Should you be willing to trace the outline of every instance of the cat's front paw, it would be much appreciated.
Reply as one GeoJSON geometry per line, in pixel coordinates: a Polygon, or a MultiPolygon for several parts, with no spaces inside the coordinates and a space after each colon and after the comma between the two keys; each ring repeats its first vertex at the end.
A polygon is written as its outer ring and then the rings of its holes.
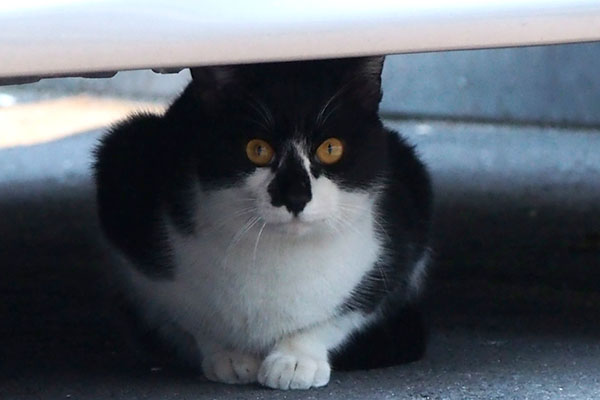
{"type": "Polygon", "coordinates": [[[331,369],[327,360],[322,360],[316,359],[307,355],[276,351],[267,356],[263,362],[258,373],[258,380],[262,385],[277,389],[308,389],[312,387],[320,387],[325,386],[329,382],[331,369]]]}
{"type": "Polygon", "coordinates": [[[203,372],[206,378],[212,381],[233,384],[245,384],[257,381],[257,372],[260,364],[259,359],[250,355],[232,351],[222,351],[206,355],[203,359],[202,364],[203,372]]]}

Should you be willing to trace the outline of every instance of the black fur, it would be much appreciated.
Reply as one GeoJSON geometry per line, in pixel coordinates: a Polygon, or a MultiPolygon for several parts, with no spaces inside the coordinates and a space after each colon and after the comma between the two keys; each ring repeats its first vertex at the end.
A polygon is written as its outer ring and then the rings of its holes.
{"type": "Polygon", "coordinates": [[[414,154],[414,150],[403,141],[396,132],[386,130],[387,137],[388,161],[391,165],[387,168],[387,187],[379,206],[380,211],[379,226],[380,234],[386,241],[386,249],[389,255],[388,259],[377,264],[362,281],[344,306],[346,309],[373,312],[392,292],[401,294],[410,292],[408,279],[416,264],[427,252],[431,206],[431,192],[428,173],[414,154]]]}
{"type": "Polygon", "coordinates": [[[348,343],[330,354],[330,360],[334,369],[341,370],[351,370],[380,368],[417,361],[425,355],[428,334],[421,312],[418,306],[414,304],[398,304],[394,306],[387,306],[385,312],[386,318],[382,319],[368,329],[352,335],[348,343]]]}
{"type": "Polygon", "coordinates": [[[169,278],[173,276],[173,266],[166,248],[164,233],[160,230],[161,206],[176,185],[163,169],[165,164],[177,161],[177,157],[162,128],[163,121],[158,117],[147,115],[140,115],[117,126],[103,140],[96,153],[97,160],[95,165],[99,214],[102,226],[106,234],[119,249],[136,261],[136,265],[146,273],[154,277],[169,278]]]}
{"type": "Polygon", "coordinates": [[[167,213],[182,233],[192,233],[195,228],[191,220],[193,205],[189,204],[188,190],[198,181],[205,187],[229,186],[256,168],[247,158],[245,148],[248,141],[257,138],[268,141],[275,150],[275,160],[268,166],[277,172],[277,178],[269,188],[272,204],[284,206],[297,214],[311,198],[310,185],[306,185],[306,174],[294,162],[288,161],[280,168],[278,156],[284,154],[289,138],[299,139],[315,152],[324,139],[335,136],[344,142],[344,153],[339,162],[328,166],[311,159],[311,172],[317,177],[323,174],[346,188],[370,191],[384,187],[379,206],[379,225],[389,258],[373,267],[369,274],[340,307],[340,313],[351,311],[371,312],[379,308],[391,316],[368,331],[354,337],[345,348],[335,354],[336,362],[373,367],[377,362],[357,356],[357,351],[375,341],[396,347],[383,364],[417,358],[424,351],[423,330],[418,312],[407,306],[408,281],[416,262],[426,253],[431,205],[429,176],[413,150],[396,133],[383,127],[378,115],[383,57],[197,68],[192,69],[193,81],[162,117],[139,115],[113,128],[98,148],[95,166],[100,219],[107,236],[119,248],[144,272],[157,279],[170,279],[176,274],[160,223],[161,213],[167,213]],[[415,333],[410,340],[395,335],[400,331],[415,333]],[[408,353],[402,351],[395,341],[410,343],[408,353]]]}

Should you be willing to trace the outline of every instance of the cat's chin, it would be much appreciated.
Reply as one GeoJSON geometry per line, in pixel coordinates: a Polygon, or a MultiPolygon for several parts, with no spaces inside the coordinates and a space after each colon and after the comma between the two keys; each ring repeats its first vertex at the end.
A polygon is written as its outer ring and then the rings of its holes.
{"type": "Polygon", "coordinates": [[[301,236],[309,234],[318,231],[321,224],[320,221],[308,221],[297,218],[293,218],[288,221],[271,224],[271,226],[274,231],[301,236]]]}

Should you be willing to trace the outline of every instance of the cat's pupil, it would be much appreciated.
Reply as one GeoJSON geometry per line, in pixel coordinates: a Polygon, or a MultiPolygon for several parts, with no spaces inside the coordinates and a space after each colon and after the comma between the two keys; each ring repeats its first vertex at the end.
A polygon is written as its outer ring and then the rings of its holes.
{"type": "Polygon", "coordinates": [[[328,153],[331,154],[332,154],[332,147],[331,143],[328,143],[328,153]]]}
{"type": "Polygon", "coordinates": [[[259,157],[262,153],[263,149],[261,145],[258,145],[256,148],[256,152],[259,157]]]}

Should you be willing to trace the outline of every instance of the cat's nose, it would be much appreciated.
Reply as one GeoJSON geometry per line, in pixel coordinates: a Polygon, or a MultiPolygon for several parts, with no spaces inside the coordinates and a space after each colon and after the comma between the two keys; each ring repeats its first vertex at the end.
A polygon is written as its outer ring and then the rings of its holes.
{"type": "Polygon", "coordinates": [[[297,216],[302,212],[307,204],[312,198],[310,179],[308,173],[302,165],[300,160],[294,160],[293,158],[287,160],[278,171],[275,177],[268,186],[268,191],[271,197],[271,204],[276,207],[280,207],[285,206],[288,211],[297,216]]]}
{"type": "Polygon", "coordinates": [[[289,211],[296,216],[304,209],[307,203],[311,200],[311,196],[310,191],[303,190],[305,191],[290,192],[286,195],[284,200],[284,204],[289,211]]]}
{"type": "Polygon", "coordinates": [[[291,182],[286,180],[276,179],[270,184],[269,191],[271,198],[271,204],[277,207],[285,206],[288,211],[297,216],[302,212],[308,202],[312,199],[312,195],[310,187],[310,183],[304,181],[304,179],[295,179],[291,182]]]}

